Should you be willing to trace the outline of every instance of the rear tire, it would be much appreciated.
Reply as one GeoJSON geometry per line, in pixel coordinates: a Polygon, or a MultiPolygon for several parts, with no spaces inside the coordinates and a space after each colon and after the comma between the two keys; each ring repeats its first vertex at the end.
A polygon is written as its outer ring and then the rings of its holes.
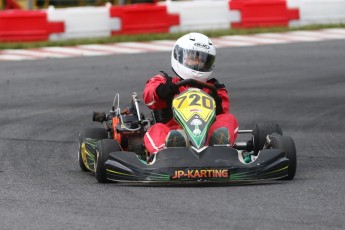
{"type": "Polygon", "coordinates": [[[96,139],[99,140],[106,139],[108,136],[106,131],[104,128],[88,127],[89,128],[84,128],[83,131],[80,132],[78,136],[78,147],[79,145],[78,152],[78,159],[79,165],[82,171],[90,171],[85,165],[83,161],[81,153],[82,153],[82,145],[84,142],[86,138],[96,139]]]}
{"type": "Polygon", "coordinates": [[[270,144],[273,149],[280,149],[284,151],[286,155],[286,159],[287,157],[289,160],[289,162],[288,175],[285,177],[281,179],[285,180],[292,180],[294,177],[296,172],[297,162],[296,151],[295,144],[292,138],[288,136],[274,135],[272,135],[269,137],[271,141],[270,144]]]}
{"type": "Polygon", "coordinates": [[[108,159],[111,152],[114,152],[121,151],[120,145],[117,141],[110,139],[106,139],[104,140],[100,140],[97,145],[96,149],[95,166],[95,176],[99,183],[105,183],[109,182],[106,171],[105,163],[108,159]]]}
{"type": "Polygon", "coordinates": [[[255,126],[252,132],[253,138],[252,137],[254,154],[257,155],[258,155],[259,151],[262,150],[266,142],[266,138],[268,134],[269,135],[275,133],[282,135],[283,134],[281,129],[278,124],[272,123],[257,123],[259,124],[255,124],[255,126]]]}

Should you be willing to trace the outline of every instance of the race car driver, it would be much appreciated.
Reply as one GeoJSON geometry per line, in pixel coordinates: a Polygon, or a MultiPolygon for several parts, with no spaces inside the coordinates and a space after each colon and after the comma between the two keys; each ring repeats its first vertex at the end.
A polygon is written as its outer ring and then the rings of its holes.
{"type": "MultiPolygon", "coordinates": [[[[154,110],[157,116],[162,118],[161,121],[151,126],[144,136],[144,143],[146,148],[150,154],[156,153],[165,147],[178,146],[184,146],[188,145],[185,133],[182,128],[172,117],[172,112],[171,105],[173,97],[188,88],[184,86],[178,87],[176,85],[179,81],[187,79],[193,79],[214,85],[217,89],[217,94],[214,98],[217,104],[216,111],[216,121],[210,126],[206,144],[210,145],[219,144],[227,144],[234,145],[237,136],[238,126],[237,119],[230,113],[230,99],[224,85],[219,83],[215,78],[210,78],[214,65],[216,54],[216,50],[211,40],[206,36],[200,33],[190,33],[183,36],[176,41],[171,54],[171,63],[173,71],[178,76],[172,77],[168,76],[164,71],[147,81],[143,94],[144,101],[149,108],[154,110]]],[[[205,87],[204,92],[211,93],[205,87]]]]}

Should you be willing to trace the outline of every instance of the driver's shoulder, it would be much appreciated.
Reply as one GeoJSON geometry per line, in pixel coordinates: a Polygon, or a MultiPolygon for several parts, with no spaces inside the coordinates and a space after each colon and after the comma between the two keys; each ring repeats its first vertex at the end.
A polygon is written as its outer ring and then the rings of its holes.
{"type": "Polygon", "coordinates": [[[164,80],[168,81],[172,80],[171,81],[176,84],[177,83],[181,80],[179,77],[175,76],[171,76],[167,73],[164,71],[159,71],[159,72],[155,77],[162,79],[166,79],[164,80]]]}
{"type": "Polygon", "coordinates": [[[224,84],[219,82],[216,78],[212,78],[210,79],[206,82],[213,85],[217,88],[215,89],[220,89],[225,88],[225,85],[224,84]]]}

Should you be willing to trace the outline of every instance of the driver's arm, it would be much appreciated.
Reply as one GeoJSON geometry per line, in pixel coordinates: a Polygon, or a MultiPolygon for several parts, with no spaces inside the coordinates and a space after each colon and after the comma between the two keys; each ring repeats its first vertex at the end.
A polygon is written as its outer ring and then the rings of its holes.
{"type": "Polygon", "coordinates": [[[226,114],[230,113],[230,100],[227,90],[224,88],[222,88],[217,90],[218,96],[221,98],[222,102],[222,114],[226,114]]]}
{"type": "Polygon", "coordinates": [[[156,75],[147,81],[145,88],[144,87],[143,97],[145,104],[151,109],[155,109],[153,110],[159,109],[163,109],[167,108],[167,102],[163,99],[158,96],[156,91],[157,91],[158,86],[159,86],[166,83],[166,78],[160,75],[156,75]]]}

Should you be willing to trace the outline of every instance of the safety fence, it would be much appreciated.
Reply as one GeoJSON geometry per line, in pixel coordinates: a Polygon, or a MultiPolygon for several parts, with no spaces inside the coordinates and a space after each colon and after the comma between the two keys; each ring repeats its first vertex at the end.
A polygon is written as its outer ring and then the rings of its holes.
{"type": "Polygon", "coordinates": [[[77,7],[90,6],[104,6],[106,3],[110,3],[114,5],[125,5],[129,4],[148,3],[156,3],[164,0],[0,0],[0,10],[17,9],[25,9],[29,10],[38,9],[45,9],[49,7],[49,6],[53,6],[57,8],[77,7]]]}
{"type": "Polygon", "coordinates": [[[205,0],[201,1],[172,1],[126,5],[113,5],[109,3],[104,6],[98,6],[59,8],[52,7],[42,10],[12,10],[0,11],[0,41],[36,41],[61,40],[75,38],[105,37],[126,34],[136,34],[161,33],[221,29],[267,27],[285,27],[314,24],[333,23],[345,23],[345,0],[215,0],[205,0]]]}

